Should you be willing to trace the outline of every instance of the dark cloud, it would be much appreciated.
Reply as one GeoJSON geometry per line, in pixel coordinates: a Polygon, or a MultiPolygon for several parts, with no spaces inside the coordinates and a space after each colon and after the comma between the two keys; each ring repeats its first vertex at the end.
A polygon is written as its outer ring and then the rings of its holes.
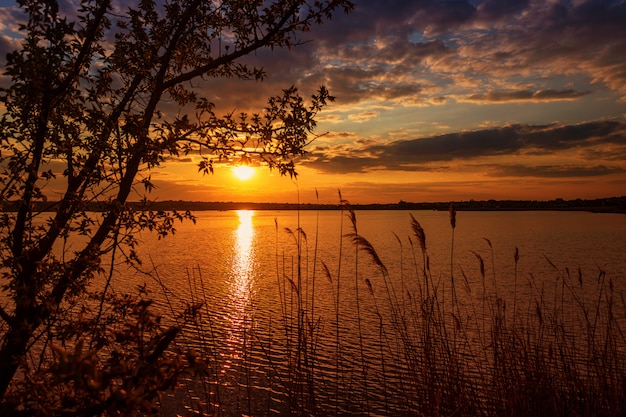
{"type": "MultiPolygon", "coordinates": [[[[468,39],[467,55],[457,60],[456,64],[467,65],[465,71],[472,68],[493,76],[508,76],[518,74],[533,73],[548,77],[557,77],[561,75],[585,74],[595,81],[602,81],[612,88],[626,95],[626,56],[618,51],[626,51],[626,2],[602,1],[593,0],[581,2],[531,2],[524,10],[490,30],[483,36],[468,39]],[[478,58],[486,59],[490,66],[484,67],[478,58]]],[[[480,24],[479,18],[475,23],[480,24]]]]}
{"type": "MultiPolygon", "coordinates": [[[[475,87],[484,90],[485,85],[492,82],[513,87],[525,76],[535,84],[535,89],[521,88],[520,92],[542,91],[538,96],[517,98],[524,100],[569,100],[583,97],[588,87],[580,89],[556,88],[550,84],[550,80],[581,74],[588,76],[591,81],[604,83],[626,97],[626,24],[626,1],[543,2],[490,0],[481,2],[447,1],[380,2],[373,1],[358,1],[354,14],[333,22],[314,33],[315,53],[328,54],[335,50],[333,58],[339,61],[332,68],[358,67],[369,69],[366,73],[373,80],[377,79],[380,66],[404,82],[408,76],[427,75],[441,86],[453,87],[463,80],[470,80],[475,87]]],[[[329,79],[334,79],[333,74],[327,73],[329,79]]]]}
{"type": "MultiPolygon", "coordinates": [[[[388,101],[397,104],[431,102],[435,95],[440,99],[445,95],[461,96],[459,89],[465,86],[463,94],[472,101],[498,103],[514,101],[547,101],[580,99],[588,94],[591,87],[573,88],[569,85],[556,87],[549,82],[554,78],[582,74],[594,82],[602,82],[626,97],[626,2],[605,0],[571,1],[488,0],[480,1],[458,0],[355,0],[355,10],[348,16],[339,10],[330,21],[301,36],[302,45],[286,50],[262,51],[244,59],[251,65],[263,66],[269,74],[262,87],[231,80],[214,80],[202,85],[211,98],[229,108],[262,107],[267,96],[295,83],[310,91],[320,84],[328,85],[343,105],[375,100],[388,101]],[[254,96],[243,97],[251,88],[254,96]],[[532,81],[520,82],[524,76],[532,81]]],[[[115,1],[116,14],[122,12],[130,0],[115,1]]],[[[11,47],[5,39],[0,39],[0,57],[11,47]]],[[[74,10],[71,1],[63,1],[61,9],[74,10]]]]}
{"type": "Polygon", "coordinates": [[[6,65],[6,54],[11,51],[15,50],[19,45],[20,39],[15,35],[18,33],[19,25],[25,22],[25,14],[17,7],[17,3],[10,2],[14,4],[12,5],[7,4],[0,8],[0,65],[6,65]]]}
{"type": "Polygon", "coordinates": [[[550,178],[585,177],[594,177],[626,172],[625,168],[609,167],[602,165],[591,166],[553,165],[540,165],[536,166],[514,165],[499,165],[487,170],[488,175],[495,177],[500,177],[504,176],[511,177],[527,177],[550,178]]]}
{"type": "Polygon", "coordinates": [[[337,13],[330,24],[314,29],[312,33],[313,39],[325,47],[332,46],[340,48],[348,44],[358,43],[378,38],[398,37],[402,38],[415,30],[414,16],[426,7],[431,1],[417,0],[410,1],[402,0],[354,0],[355,6],[354,10],[348,15],[337,13]]]}
{"type": "Polygon", "coordinates": [[[615,121],[598,121],[569,126],[547,125],[543,126],[523,125],[515,125],[483,130],[454,133],[411,140],[402,140],[384,144],[373,144],[357,147],[349,153],[343,148],[339,154],[333,154],[333,149],[312,151],[310,160],[303,162],[325,172],[364,172],[378,170],[423,170],[442,169],[441,163],[461,160],[465,161],[481,157],[516,155],[551,155],[568,150],[617,145],[616,154],[623,155],[623,148],[626,144],[626,124],[615,121]],[[433,169],[431,163],[437,163],[437,167],[433,169]]]}
{"type": "Polygon", "coordinates": [[[475,20],[477,15],[477,8],[472,2],[463,0],[446,0],[442,1],[432,0],[423,2],[420,6],[410,18],[410,22],[414,25],[413,29],[418,28],[429,36],[437,36],[449,33],[452,28],[459,28],[468,26],[471,22],[475,20]]]}
{"type": "Polygon", "coordinates": [[[471,102],[486,103],[517,102],[530,101],[537,102],[572,100],[577,99],[591,93],[587,91],[578,91],[570,89],[566,90],[560,90],[548,89],[546,90],[538,90],[534,91],[530,90],[510,91],[494,91],[482,94],[475,94],[462,99],[471,102]]]}
{"type": "Polygon", "coordinates": [[[317,153],[312,153],[307,159],[301,162],[302,165],[306,165],[313,166],[318,169],[328,173],[339,173],[343,174],[352,173],[360,173],[368,171],[373,168],[379,166],[380,162],[377,158],[371,157],[365,157],[356,155],[346,156],[339,155],[330,157],[321,155],[317,153]]]}
{"type": "Polygon", "coordinates": [[[527,8],[529,4],[529,0],[509,0],[505,1],[499,0],[486,0],[481,2],[477,8],[478,14],[483,21],[500,22],[510,18],[527,8]]]}

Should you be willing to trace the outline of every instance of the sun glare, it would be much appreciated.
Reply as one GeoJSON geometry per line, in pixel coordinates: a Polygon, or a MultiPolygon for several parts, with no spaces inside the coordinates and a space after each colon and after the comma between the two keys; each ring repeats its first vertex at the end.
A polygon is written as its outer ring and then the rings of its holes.
{"type": "Polygon", "coordinates": [[[244,181],[249,179],[253,176],[254,172],[254,168],[246,165],[240,165],[242,166],[237,166],[232,168],[233,174],[240,180],[244,181]]]}

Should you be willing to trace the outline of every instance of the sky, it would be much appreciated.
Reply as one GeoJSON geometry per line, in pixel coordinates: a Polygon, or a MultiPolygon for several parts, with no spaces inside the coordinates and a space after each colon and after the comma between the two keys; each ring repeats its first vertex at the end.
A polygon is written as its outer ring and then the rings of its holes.
{"type": "MultiPolygon", "coordinates": [[[[239,112],[261,111],[267,98],[294,84],[306,96],[324,84],[337,99],[320,114],[316,133],[321,135],[306,148],[306,156],[297,160],[298,179],[284,177],[261,166],[249,180],[238,180],[227,166],[217,166],[213,175],[199,174],[193,157],[172,160],[151,174],[157,188],[151,197],[160,200],[294,202],[338,203],[338,192],[352,203],[386,203],[509,199],[536,200],[596,198],[626,195],[626,1],[542,0],[448,0],[356,0],[352,14],[337,13],[331,21],[302,35],[303,44],[290,50],[261,51],[247,60],[264,67],[268,77],[262,82],[219,80],[203,85],[206,95],[219,108],[239,112]]],[[[2,12],[0,47],[6,50],[8,9],[2,12]]],[[[12,2],[0,0],[0,7],[12,2]]]]}

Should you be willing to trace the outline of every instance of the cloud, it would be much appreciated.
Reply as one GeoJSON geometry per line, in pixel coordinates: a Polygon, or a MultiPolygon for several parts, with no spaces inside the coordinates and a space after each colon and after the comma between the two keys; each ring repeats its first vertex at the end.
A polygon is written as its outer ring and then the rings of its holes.
{"type": "Polygon", "coordinates": [[[570,89],[566,90],[560,90],[549,89],[545,90],[539,90],[533,91],[529,90],[511,91],[494,91],[483,94],[474,94],[460,100],[465,101],[479,103],[492,103],[515,102],[544,102],[561,101],[574,100],[590,94],[590,92],[584,91],[578,91],[570,89]]]}
{"type": "MultiPolygon", "coordinates": [[[[517,13],[510,15],[492,28],[476,33],[468,32],[457,49],[458,55],[447,63],[467,74],[475,71],[475,76],[486,75],[493,77],[530,76],[541,76],[544,83],[563,76],[570,77],[576,74],[585,74],[594,83],[603,83],[626,97],[626,57],[618,52],[626,49],[626,3],[622,1],[585,1],[576,3],[554,2],[529,2],[517,13]]],[[[479,29],[486,22],[494,22],[495,16],[480,14],[480,6],[474,26],[479,29]]]]}
{"type": "Polygon", "coordinates": [[[587,96],[593,84],[602,83],[626,98],[626,24],[626,1],[543,2],[526,0],[505,2],[493,0],[475,2],[459,1],[442,1],[385,2],[359,1],[353,15],[340,18],[340,25],[335,21],[315,32],[312,52],[319,61],[311,70],[311,77],[326,80],[337,89],[339,98],[345,96],[348,103],[378,99],[396,99],[400,96],[380,94],[381,84],[389,91],[405,91],[423,96],[415,104],[427,102],[435,90],[438,97],[445,96],[431,86],[436,86],[448,95],[457,95],[462,92],[473,101],[546,101],[571,100],[587,96]],[[586,87],[570,88],[567,81],[578,75],[586,77],[586,87]]]}
{"type": "MultiPolygon", "coordinates": [[[[301,86],[304,94],[312,93],[320,84],[327,85],[337,98],[337,105],[344,106],[375,101],[391,103],[398,106],[444,105],[447,96],[478,103],[537,102],[574,100],[587,96],[594,83],[606,85],[626,98],[626,24],[626,3],[622,1],[567,1],[493,0],[476,1],[462,0],[447,1],[359,0],[352,14],[346,15],[340,11],[322,26],[312,26],[311,32],[302,34],[302,45],[286,50],[261,51],[244,59],[247,64],[265,67],[268,76],[263,84],[233,80],[209,80],[201,84],[202,89],[223,111],[250,111],[263,108],[267,97],[295,83],[301,86]],[[578,74],[586,77],[587,86],[572,88],[566,80],[578,74]]],[[[4,52],[11,46],[0,41],[0,50],[4,52]]]]}
{"type": "Polygon", "coordinates": [[[477,10],[477,14],[482,22],[496,23],[501,23],[521,12],[529,6],[530,0],[509,0],[505,1],[497,0],[485,0],[478,5],[477,10]]]}
{"type": "Polygon", "coordinates": [[[505,176],[512,177],[528,177],[551,178],[576,177],[593,177],[624,173],[626,169],[618,167],[608,167],[604,165],[581,166],[571,165],[540,165],[536,166],[514,165],[502,165],[498,166],[494,166],[487,171],[488,175],[494,177],[501,177],[505,176]]]}
{"type": "MultiPolygon", "coordinates": [[[[515,125],[472,131],[467,131],[409,140],[399,140],[384,144],[376,143],[365,143],[350,150],[344,145],[340,148],[329,147],[312,151],[309,159],[302,162],[321,171],[334,173],[365,172],[379,170],[403,170],[408,171],[442,169],[441,164],[456,161],[469,161],[477,158],[514,155],[525,156],[556,155],[565,151],[601,148],[605,153],[610,152],[622,159],[626,148],[626,124],[616,121],[597,121],[568,126],[556,125],[515,125]]],[[[597,160],[594,166],[597,173],[597,160]]]]}
{"type": "Polygon", "coordinates": [[[348,118],[349,119],[356,122],[365,122],[376,118],[379,114],[379,112],[375,111],[366,111],[358,113],[349,115],[348,118]]]}

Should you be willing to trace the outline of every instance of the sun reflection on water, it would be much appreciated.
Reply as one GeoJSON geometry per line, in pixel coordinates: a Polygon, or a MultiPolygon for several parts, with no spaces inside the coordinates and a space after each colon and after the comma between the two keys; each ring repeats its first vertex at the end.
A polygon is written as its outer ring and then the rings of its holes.
{"type": "Polygon", "coordinates": [[[249,210],[238,210],[237,212],[240,224],[236,231],[236,249],[233,267],[236,276],[247,282],[251,274],[253,267],[253,262],[252,245],[254,237],[254,231],[252,219],[255,211],[249,210]]]}
{"type": "Polygon", "coordinates": [[[232,366],[237,366],[245,353],[250,323],[250,312],[253,308],[252,303],[253,281],[255,262],[253,243],[255,238],[253,222],[254,210],[237,210],[239,225],[234,232],[234,236],[232,265],[230,269],[229,286],[230,309],[227,314],[230,323],[227,340],[228,352],[229,357],[224,364],[222,374],[232,366]]]}

